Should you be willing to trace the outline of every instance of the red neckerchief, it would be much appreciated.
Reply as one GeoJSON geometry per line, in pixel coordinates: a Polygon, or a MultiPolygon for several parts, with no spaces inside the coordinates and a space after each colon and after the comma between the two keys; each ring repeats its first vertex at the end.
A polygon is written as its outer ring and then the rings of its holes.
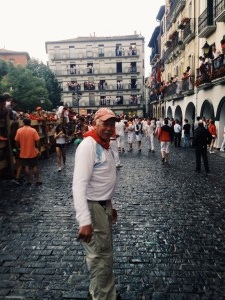
{"type": "Polygon", "coordinates": [[[95,130],[90,130],[92,131],[85,132],[83,135],[83,137],[87,137],[89,136],[91,137],[99,144],[104,148],[107,150],[108,150],[110,146],[110,142],[108,141],[102,141],[95,130]]]}

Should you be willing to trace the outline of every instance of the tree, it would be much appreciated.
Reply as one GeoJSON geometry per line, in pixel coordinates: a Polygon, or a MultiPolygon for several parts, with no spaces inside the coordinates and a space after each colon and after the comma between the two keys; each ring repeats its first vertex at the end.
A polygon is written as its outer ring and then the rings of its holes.
{"type": "Polygon", "coordinates": [[[44,80],[40,78],[33,76],[31,71],[21,66],[15,66],[10,69],[8,73],[2,80],[2,84],[7,92],[9,90],[13,97],[17,99],[17,105],[15,108],[16,110],[29,111],[33,111],[38,106],[40,106],[41,99],[45,98],[45,109],[48,110],[52,108],[52,103],[48,99],[48,92],[46,88],[44,80]]]}
{"type": "Polygon", "coordinates": [[[57,79],[51,70],[44,64],[38,60],[33,59],[29,61],[27,65],[27,69],[31,71],[33,76],[44,79],[45,84],[46,88],[48,91],[48,95],[49,99],[52,103],[54,108],[55,108],[60,105],[59,104],[61,100],[61,88],[59,83],[57,79]]]}

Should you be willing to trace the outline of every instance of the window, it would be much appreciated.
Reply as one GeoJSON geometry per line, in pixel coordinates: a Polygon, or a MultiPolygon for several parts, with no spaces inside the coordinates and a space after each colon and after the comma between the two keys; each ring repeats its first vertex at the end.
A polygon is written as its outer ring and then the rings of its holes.
{"type": "Polygon", "coordinates": [[[87,57],[93,57],[92,49],[92,45],[87,45],[86,50],[87,48],[86,52],[87,50],[87,57]]]}
{"type": "Polygon", "coordinates": [[[116,44],[116,56],[122,56],[122,45],[120,44],[116,44]]]}
{"type": "Polygon", "coordinates": [[[116,72],[118,73],[122,73],[122,62],[117,62],[116,65],[116,72]]]}
{"type": "Polygon", "coordinates": [[[75,58],[75,47],[73,46],[69,46],[69,57],[70,59],[73,58],[71,59],[75,58]]]}
{"type": "Polygon", "coordinates": [[[99,46],[98,44],[98,51],[99,57],[103,57],[104,55],[104,44],[100,44],[99,46]]]}

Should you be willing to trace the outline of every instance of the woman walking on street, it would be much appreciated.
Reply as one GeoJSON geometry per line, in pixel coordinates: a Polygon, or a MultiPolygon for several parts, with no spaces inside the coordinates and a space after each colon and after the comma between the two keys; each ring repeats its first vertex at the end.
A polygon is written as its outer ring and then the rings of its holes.
{"type": "Polygon", "coordinates": [[[67,136],[65,127],[61,124],[57,125],[54,136],[56,143],[56,156],[58,168],[59,173],[61,171],[62,163],[62,159],[63,161],[63,165],[65,165],[66,161],[66,143],[68,136],[67,136]]]}

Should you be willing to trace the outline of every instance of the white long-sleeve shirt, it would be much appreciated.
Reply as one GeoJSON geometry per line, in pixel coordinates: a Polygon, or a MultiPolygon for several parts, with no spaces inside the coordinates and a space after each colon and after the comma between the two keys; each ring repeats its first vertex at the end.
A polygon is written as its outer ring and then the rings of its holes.
{"type": "Polygon", "coordinates": [[[76,151],[75,158],[75,165],[73,179],[73,187],[72,185],[74,204],[76,212],[76,218],[78,222],[80,227],[91,224],[91,220],[90,213],[88,207],[87,200],[96,201],[110,200],[113,197],[115,188],[116,180],[116,165],[110,149],[108,150],[105,149],[100,145],[91,137],[86,137],[79,146],[76,151]]]}

